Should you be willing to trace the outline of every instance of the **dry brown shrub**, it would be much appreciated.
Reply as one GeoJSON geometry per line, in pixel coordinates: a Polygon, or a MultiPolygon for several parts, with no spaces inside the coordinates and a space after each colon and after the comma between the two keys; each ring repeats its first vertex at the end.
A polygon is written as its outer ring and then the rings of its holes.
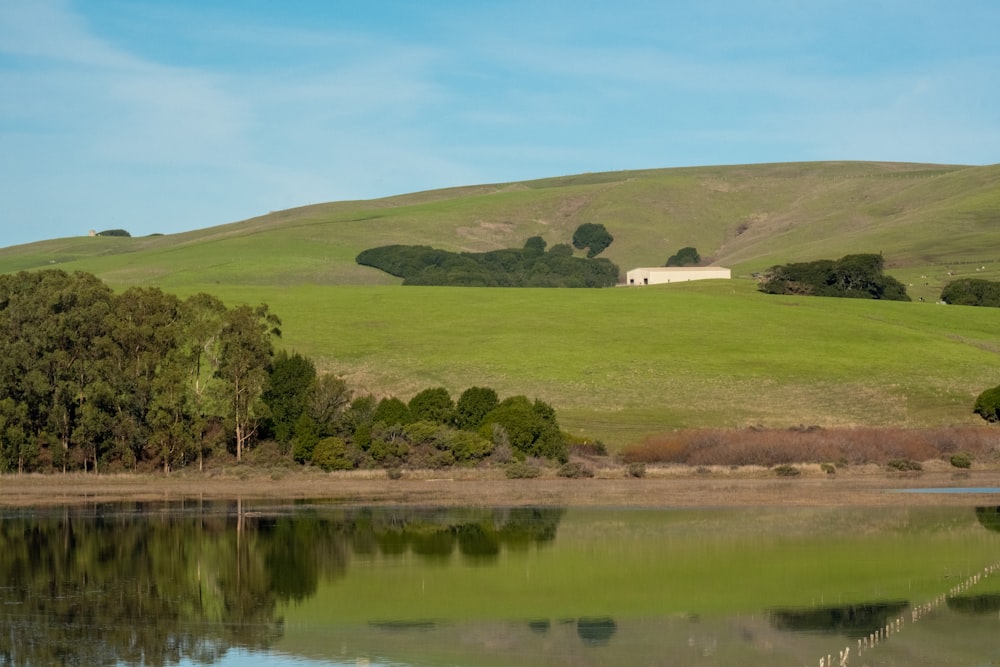
{"type": "Polygon", "coordinates": [[[621,458],[624,463],[685,463],[687,454],[685,444],[674,433],[648,437],[640,443],[626,448],[621,453],[621,458]]]}
{"type": "Polygon", "coordinates": [[[978,459],[1000,456],[1000,439],[994,429],[962,426],[919,429],[862,427],[837,429],[804,428],[780,429],[755,428],[738,430],[704,429],[681,431],[651,437],[622,451],[622,460],[627,463],[681,463],[697,466],[761,465],[770,466],[804,463],[839,462],[853,465],[870,464],[885,464],[891,460],[925,461],[935,459],[947,460],[954,452],[963,451],[978,459]]]}

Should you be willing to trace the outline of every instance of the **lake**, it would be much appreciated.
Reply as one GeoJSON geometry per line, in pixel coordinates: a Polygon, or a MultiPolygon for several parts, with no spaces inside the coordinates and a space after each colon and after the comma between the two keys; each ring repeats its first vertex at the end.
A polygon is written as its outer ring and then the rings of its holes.
{"type": "Polygon", "coordinates": [[[0,665],[410,665],[414,666],[565,665],[979,665],[1000,663],[1000,508],[831,508],[663,509],[346,507],[315,502],[129,503],[0,511],[0,665]]]}

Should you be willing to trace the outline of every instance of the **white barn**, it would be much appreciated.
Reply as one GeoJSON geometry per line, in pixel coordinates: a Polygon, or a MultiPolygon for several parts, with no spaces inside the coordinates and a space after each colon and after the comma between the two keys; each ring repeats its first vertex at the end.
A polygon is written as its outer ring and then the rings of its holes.
{"type": "Polygon", "coordinates": [[[731,279],[731,270],[727,268],[716,266],[707,267],[662,267],[636,268],[627,272],[626,285],[631,286],[652,285],[710,279],[731,279]]]}

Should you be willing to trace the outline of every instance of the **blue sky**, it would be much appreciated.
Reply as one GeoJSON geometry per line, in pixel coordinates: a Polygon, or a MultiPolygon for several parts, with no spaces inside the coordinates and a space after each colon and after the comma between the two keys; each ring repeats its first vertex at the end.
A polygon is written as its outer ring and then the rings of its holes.
{"type": "Polygon", "coordinates": [[[295,206],[332,200],[363,199],[435,188],[621,169],[839,159],[982,164],[1000,163],[1000,3],[993,0],[738,0],[660,1],[520,0],[392,0],[1,0],[0,13],[0,247],[121,227],[136,236],[201,228],[295,206]]]}

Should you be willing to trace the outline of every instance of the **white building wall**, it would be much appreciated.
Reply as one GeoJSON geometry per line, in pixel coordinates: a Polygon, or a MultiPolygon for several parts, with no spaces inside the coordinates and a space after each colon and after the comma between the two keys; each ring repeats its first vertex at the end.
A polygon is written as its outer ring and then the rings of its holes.
{"type": "Polygon", "coordinates": [[[711,266],[709,267],[661,267],[637,268],[627,272],[626,284],[630,286],[650,285],[710,279],[731,279],[731,270],[723,267],[711,266]]]}

